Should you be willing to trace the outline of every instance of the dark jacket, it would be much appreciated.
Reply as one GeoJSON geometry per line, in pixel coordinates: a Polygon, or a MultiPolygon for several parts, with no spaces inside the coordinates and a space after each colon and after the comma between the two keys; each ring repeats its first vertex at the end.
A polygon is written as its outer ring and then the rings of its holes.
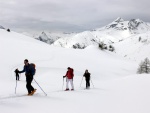
{"type": "Polygon", "coordinates": [[[90,79],[90,73],[84,73],[84,75],[83,75],[86,79],[90,79]]]}
{"type": "Polygon", "coordinates": [[[28,65],[24,65],[24,67],[22,71],[19,71],[19,73],[21,73],[25,72],[25,75],[34,75],[34,73],[35,73],[33,68],[29,63],[28,65]]]}

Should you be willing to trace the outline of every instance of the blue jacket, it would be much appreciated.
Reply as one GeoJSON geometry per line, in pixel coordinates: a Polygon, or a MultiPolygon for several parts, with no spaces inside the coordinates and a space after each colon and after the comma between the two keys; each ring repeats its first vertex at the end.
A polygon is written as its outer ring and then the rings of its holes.
{"type": "Polygon", "coordinates": [[[35,71],[33,67],[29,64],[28,65],[24,65],[24,67],[22,71],[19,71],[19,73],[21,73],[25,72],[25,75],[34,75],[35,73],[35,71]]]}

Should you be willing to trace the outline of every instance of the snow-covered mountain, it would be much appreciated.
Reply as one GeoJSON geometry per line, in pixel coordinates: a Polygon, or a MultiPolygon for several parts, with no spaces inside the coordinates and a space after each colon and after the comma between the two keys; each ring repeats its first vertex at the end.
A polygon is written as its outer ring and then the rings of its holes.
{"type": "Polygon", "coordinates": [[[6,29],[4,27],[0,25],[0,29],[6,29]]]}
{"type": "Polygon", "coordinates": [[[34,37],[37,39],[41,41],[45,42],[49,44],[52,44],[57,40],[61,38],[73,36],[75,33],[68,33],[62,32],[64,33],[60,32],[42,32],[38,37],[34,37]]]}
{"type": "Polygon", "coordinates": [[[45,32],[40,33],[42,34],[36,39],[40,39],[38,40],[45,42],[49,44],[51,44],[55,41],[51,38],[48,38],[48,37],[45,32]]]}
{"type": "Polygon", "coordinates": [[[115,46],[115,52],[120,55],[125,57],[128,58],[136,60],[142,60],[146,58],[146,57],[150,57],[149,51],[150,45],[150,24],[142,21],[143,20],[137,19],[132,19],[129,21],[125,21],[121,18],[117,18],[116,20],[104,27],[95,29],[96,30],[82,32],[70,37],[62,38],[61,38],[56,41],[55,41],[53,45],[56,46],[68,48],[75,48],[81,49],[85,48],[90,45],[97,45],[101,42],[104,42],[108,48],[110,44],[111,45],[115,46]]]}
{"type": "Polygon", "coordinates": [[[92,33],[88,31],[84,31],[86,32],[79,33],[73,36],[69,37],[60,38],[60,39],[54,42],[55,47],[56,45],[62,47],[69,48],[73,48],[82,49],[88,46],[89,45],[94,45],[101,40],[99,40],[99,39],[94,37],[92,33]]]}
{"type": "Polygon", "coordinates": [[[132,34],[136,34],[143,33],[149,31],[150,31],[150,27],[148,23],[141,21],[143,20],[137,19],[132,19],[129,21],[125,21],[121,18],[120,17],[118,18],[110,24],[104,27],[107,29],[113,29],[119,31],[128,31],[130,35],[132,34]]]}
{"type": "Polygon", "coordinates": [[[59,40],[55,41],[53,45],[67,48],[84,48],[92,44],[96,45],[100,43],[101,42],[103,42],[107,44],[112,44],[123,40],[131,36],[137,35],[143,33],[150,31],[150,27],[149,23],[143,22],[142,20],[138,19],[132,19],[129,21],[125,21],[121,18],[117,18],[116,20],[104,27],[95,29],[96,30],[81,32],[82,33],[77,33],[76,35],[68,37],[57,39],[59,40]]]}

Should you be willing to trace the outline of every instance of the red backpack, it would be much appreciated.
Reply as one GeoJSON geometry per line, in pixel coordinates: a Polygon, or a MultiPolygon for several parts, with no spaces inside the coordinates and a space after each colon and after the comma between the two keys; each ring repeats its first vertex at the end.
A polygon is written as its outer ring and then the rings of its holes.
{"type": "Polygon", "coordinates": [[[74,75],[74,69],[72,67],[71,70],[72,78],[74,75]]]}

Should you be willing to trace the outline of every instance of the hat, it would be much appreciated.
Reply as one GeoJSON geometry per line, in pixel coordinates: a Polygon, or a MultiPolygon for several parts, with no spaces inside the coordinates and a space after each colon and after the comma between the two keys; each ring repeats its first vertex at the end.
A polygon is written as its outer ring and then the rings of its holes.
{"type": "Polygon", "coordinates": [[[70,67],[66,68],[69,69],[70,69],[70,67]]]}
{"type": "Polygon", "coordinates": [[[28,62],[28,59],[23,60],[27,62],[28,62]]]}

